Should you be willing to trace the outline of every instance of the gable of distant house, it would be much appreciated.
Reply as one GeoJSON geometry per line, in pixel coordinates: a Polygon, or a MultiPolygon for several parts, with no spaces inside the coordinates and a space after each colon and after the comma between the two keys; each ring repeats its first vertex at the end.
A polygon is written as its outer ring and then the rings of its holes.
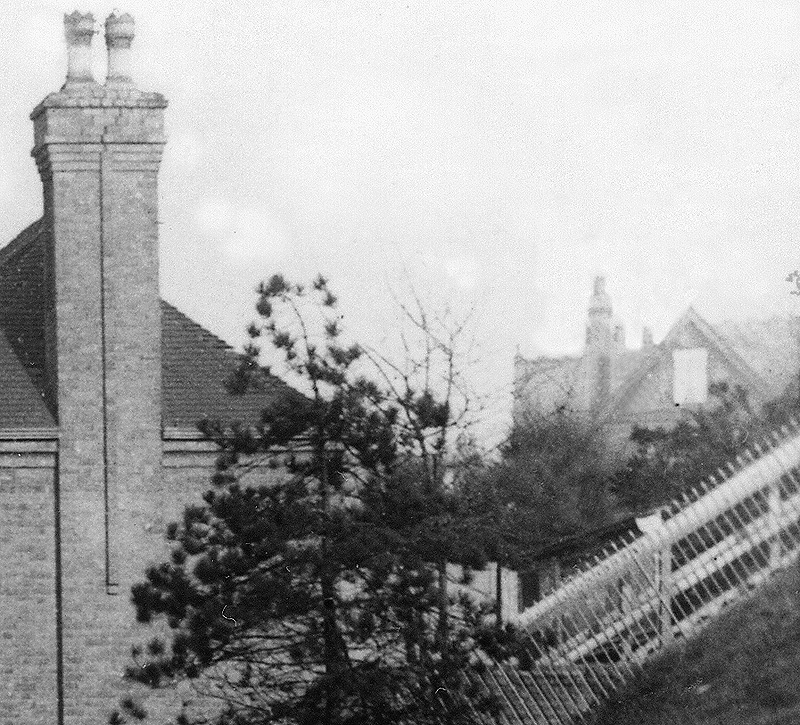
{"type": "Polygon", "coordinates": [[[580,356],[525,358],[518,354],[515,359],[514,418],[519,421],[526,415],[546,416],[559,408],[581,415],[601,426],[611,444],[620,445],[627,439],[633,426],[671,427],[688,411],[711,404],[710,391],[715,383],[727,383],[729,387],[740,386],[746,390],[751,403],[757,407],[788,392],[797,390],[800,367],[800,318],[793,316],[710,324],[692,306],[677,320],[661,342],[656,345],[648,328],[644,329],[641,347],[634,349],[626,348],[622,323],[613,317],[610,298],[605,289],[605,279],[596,278],[589,306],[586,341],[580,356]]]}

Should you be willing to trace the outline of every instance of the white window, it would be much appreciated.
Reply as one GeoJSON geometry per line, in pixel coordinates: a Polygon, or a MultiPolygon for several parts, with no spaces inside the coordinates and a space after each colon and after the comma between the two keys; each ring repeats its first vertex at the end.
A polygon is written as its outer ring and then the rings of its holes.
{"type": "Polygon", "coordinates": [[[708,386],[707,363],[708,356],[706,348],[697,348],[693,349],[673,350],[673,387],[674,403],[681,405],[702,403],[706,401],[708,386]]]}

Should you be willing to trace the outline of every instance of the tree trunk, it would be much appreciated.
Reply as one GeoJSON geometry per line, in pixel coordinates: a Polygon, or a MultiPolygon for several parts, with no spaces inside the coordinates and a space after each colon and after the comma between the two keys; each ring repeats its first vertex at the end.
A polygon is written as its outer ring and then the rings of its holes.
{"type": "MultiPolygon", "coordinates": [[[[334,721],[337,684],[345,666],[345,660],[346,654],[342,649],[343,644],[336,619],[335,585],[333,579],[328,572],[324,571],[326,563],[323,559],[323,573],[321,577],[321,588],[323,599],[323,630],[326,688],[325,717],[325,725],[329,725],[334,721]]],[[[323,542],[323,557],[326,557],[327,542],[323,542]]]]}
{"type": "Polygon", "coordinates": [[[333,495],[330,485],[327,453],[323,443],[317,450],[321,466],[323,523],[321,547],[320,582],[322,597],[323,643],[326,685],[326,696],[324,718],[324,725],[329,725],[334,721],[336,713],[336,692],[340,684],[340,678],[349,665],[347,646],[339,629],[337,618],[336,593],[336,575],[331,564],[331,551],[327,528],[330,518],[331,502],[333,495]]]}
{"type": "Polygon", "coordinates": [[[495,596],[496,594],[495,605],[496,627],[498,631],[502,631],[503,621],[503,607],[502,584],[502,568],[499,556],[496,565],[495,596]]]}
{"type": "Polygon", "coordinates": [[[449,624],[448,620],[449,608],[447,581],[447,562],[446,558],[441,558],[438,564],[438,610],[437,639],[442,650],[447,645],[449,624]]]}

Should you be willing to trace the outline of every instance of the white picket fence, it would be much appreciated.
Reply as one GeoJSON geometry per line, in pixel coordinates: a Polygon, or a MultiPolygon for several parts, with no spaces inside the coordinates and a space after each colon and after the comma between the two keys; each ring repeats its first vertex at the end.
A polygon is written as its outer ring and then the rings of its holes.
{"type": "Polygon", "coordinates": [[[729,604],[744,599],[775,572],[800,557],[800,430],[795,422],[736,459],[728,467],[640,525],[644,533],[631,532],[576,569],[573,575],[551,594],[519,614],[514,623],[526,636],[530,657],[513,665],[490,664],[480,676],[481,683],[499,699],[498,712],[490,720],[503,725],[568,725],[587,721],[612,692],[640,674],[644,661],[680,638],[690,637],[729,604]]]}

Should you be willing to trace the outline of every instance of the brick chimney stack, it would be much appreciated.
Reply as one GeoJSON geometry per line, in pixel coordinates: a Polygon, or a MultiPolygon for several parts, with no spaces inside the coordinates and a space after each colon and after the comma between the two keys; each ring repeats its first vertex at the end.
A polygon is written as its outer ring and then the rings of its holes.
{"type": "Polygon", "coordinates": [[[68,66],[65,87],[94,82],[92,67],[91,42],[95,33],[94,24],[94,17],[92,13],[81,13],[76,10],[72,14],[64,16],[65,32],[68,54],[68,66]]]}
{"type": "Polygon", "coordinates": [[[45,329],[46,391],[59,425],[57,476],[57,607],[65,635],[59,648],[58,672],[63,683],[64,725],[106,721],[115,674],[125,655],[112,632],[124,630],[130,617],[126,592],[143,571],[144,562],[137,558],[161,468],[161,312],[158,279],[158,208],[157,175],[164,144],[164,97],[159,94],[137,90],[130,77],[130,53],[134,28],[131,16],[114,12],[105,23],[109,61],[107,84],[94,83],[91,74],[91,41],[94,30],[94,16],[76,12],[64,18],[69,57],[66,82],[60,91],[47,95],[31,114],[34,127],[34,155],[43,184],[46,294],[45,329]]]}

